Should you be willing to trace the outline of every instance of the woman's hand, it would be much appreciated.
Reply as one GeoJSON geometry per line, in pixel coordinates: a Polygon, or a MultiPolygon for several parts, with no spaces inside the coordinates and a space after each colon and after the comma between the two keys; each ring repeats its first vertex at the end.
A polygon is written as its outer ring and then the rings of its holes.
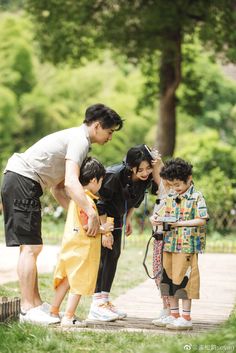
{"type": "Polygon", "coordinates": [[[133,230],[132,229],[132,225],[131,220],[127,219],[129,220],[126,220],[126,236],[127,236],[131,235],[133,230]]]}
{"type": "Polygon", "coordinates": [[[161,155],[157,149],[154,149],[150,152],[152,152],[153,158],[151,162],[153,167],[154,166],[157,164],[160,165],[158,164],[163,164],[161,157],[161,155]]]}

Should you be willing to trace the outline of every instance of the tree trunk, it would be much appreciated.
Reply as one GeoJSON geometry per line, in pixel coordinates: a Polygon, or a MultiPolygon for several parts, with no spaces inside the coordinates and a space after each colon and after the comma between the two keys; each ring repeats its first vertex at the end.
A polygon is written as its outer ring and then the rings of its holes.
{"type": "Polygon", "coordinates": [[[180,31],[173,33],[168,33],[165,43],[164,43],[161,55],[160,72],[160,98],[159,117],[157,135],[157,145],[158,149],[162,155],[164,157],[173,155],[175,147],[176,131],[176,91],[181,80],[181,35],[180,31]]]}

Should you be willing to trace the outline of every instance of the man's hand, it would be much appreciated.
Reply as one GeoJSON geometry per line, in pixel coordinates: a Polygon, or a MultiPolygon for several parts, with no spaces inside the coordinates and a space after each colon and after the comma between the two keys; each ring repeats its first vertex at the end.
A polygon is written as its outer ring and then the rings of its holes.
{"type": "Polygon", "coordinates": [[[88,219],[87,232],[86,231],[87,236],[96,236],[99,232],[99,230],[100,224],[98,215],[97,216],[96,212],[95,212],[88,215],[88,219]]]}

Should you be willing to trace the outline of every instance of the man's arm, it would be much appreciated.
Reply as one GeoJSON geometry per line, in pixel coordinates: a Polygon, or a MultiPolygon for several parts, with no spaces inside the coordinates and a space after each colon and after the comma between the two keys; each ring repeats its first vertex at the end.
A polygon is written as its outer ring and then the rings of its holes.
{"type": "Polygon", "coordinates": [[[51,192],[53,196],[56,200],[63,208],[68,209],[70,199],[67,194],[65,189],[64,182],[64,181],[51,188],[50,191],[51,192]]]}
{"type": "Polygon", "coordinates": [[[88,226],[87,235],[91,236],[95,236],[99,231],[99,219],[95,211],[92,206],[87,199],[84,189],[80,182],[79,183],[80,168],[77,163],[71,160],[66,160],[65,171],[65,187],[66,191],[72,200],[74,200],[77,205],[84,210],[88,217],[88,226]]]}

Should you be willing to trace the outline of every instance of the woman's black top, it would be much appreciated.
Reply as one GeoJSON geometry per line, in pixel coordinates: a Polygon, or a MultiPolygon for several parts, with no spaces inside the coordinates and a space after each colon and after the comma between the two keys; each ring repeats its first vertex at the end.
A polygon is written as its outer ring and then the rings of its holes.
{"type": "Polygon", "coordinates": [[[101,188],[99,191],[100,198],[97,203],[99,215],[107,214],[107,215],[112,217],[121,219],[127,210],[134,207],[137,208],[139,207],[144,198],[145,192],[147,188],[151,185],[152,179],[152,173],[147,180],[143,181],[139,180],[134,183],[131,178],[131,173],[129,169],[128,170],[124,163],[119,165],[114,165],[106,169],[106,174],[103,180],[101,188]]]}

